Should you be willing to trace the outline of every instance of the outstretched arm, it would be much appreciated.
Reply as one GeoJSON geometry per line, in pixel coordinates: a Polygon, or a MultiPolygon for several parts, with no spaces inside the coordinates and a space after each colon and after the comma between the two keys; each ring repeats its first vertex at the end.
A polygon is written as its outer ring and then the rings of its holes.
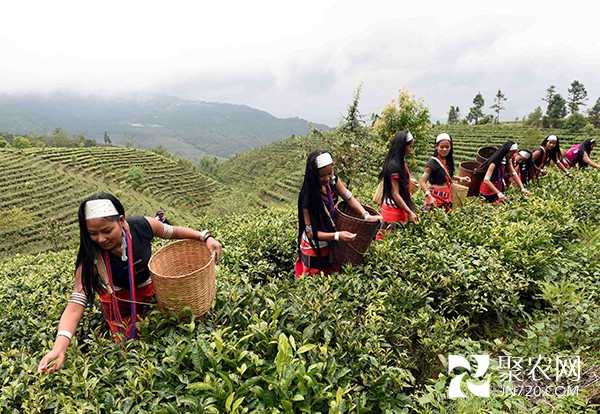
{"type": "Polygon", "coordinates": [[[344,185],[341,180],[338,179],[336,186],[337,191],[353,210],[357,212],[363,219],[371,221],[376,221],[382,219],[382,217],[378,215],[376,216],[371,216],[349,191],[344,185]]]}
{"type": "Polygon", "coordinates": [[[220,258],[222,246],[214,237],[205,231],[201,232],[190,228],[179,226],[171,226],[160,222],[154,218],[150,217],[146,217],[152,229],[154,236],[167,239],[192,239],[204,241],[212,256],[213,254],[217,262],[220,258]]]}
{"type": "MultiPolygon", "coordinates": [[[[54,344],[52,350],[43,357],[38,366],[38,373],[43,373],[47,372],[52,373],[60,369],[64,361],[65,355],[72,337],[75,333],[78,325],[84,313],[85,308],[84,304],[85,300],[79,299],[76,301],[69,301],[60,319],[58,327],[58,333],[54,344]]],[[[83,294],[83,287],[81,281],[81,267],[77,267],[73,294],[83,294]]]]}
{"type": "Polygon", "coordinates": [[[591,160],[587,152],[584,152],[583,157],[583,161],[590,166],[594,168],[600,169],[600,165],[591,160]]]}

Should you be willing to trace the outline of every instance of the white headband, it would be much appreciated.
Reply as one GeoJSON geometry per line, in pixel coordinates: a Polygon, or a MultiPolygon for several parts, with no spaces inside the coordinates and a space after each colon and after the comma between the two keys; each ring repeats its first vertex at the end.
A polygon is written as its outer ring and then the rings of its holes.
{"type": "Polygon", "coordinates": [[[318,169],[322,168],[331,164],[333,164],[333,160],[330,154],[326,152],[321,154],[317,156],[316,160],[318,169]]]}
{"type": "Polygon", "coordinates": [[[550,135],[547,137],[547,141],[558,141],[558,139],[556,135],[550,135]]]}
{"type": "Polygon", "coordinates": [[[409,132],[407,132],[406,142],[405,140],[406,144],[407,143],[413,140],[414,139],[412,134],[409,132]]]}
{"type": "Polygon", "coordinates": [[[510,148],[509,152],[510,151],[514,151],[518,150],[518,146],[517,143],[514,143],[510,148]]]}
{"type": "Polygon", "coordinates": [[[521,150],[521,151],[518,152],[520,155],[526,159],[529,159],[531,155],[529,152],[521,150]]]}
{"type": "Polygon", "coordinates": [[[107,217],[118,216],[119,214],[111,201],[107,199],[98,199],[96,200],[90,200],[86,202],[85,207],[85,219],[87,220],[97,218],[102,218],[107,217]]]}
{"type": "Polygon", "coordinates": [[[446,133],[440,133],[436,138],[436,144],[443,140],[447,140],[451,142],[452,142],[450,135],[446,133]]]}

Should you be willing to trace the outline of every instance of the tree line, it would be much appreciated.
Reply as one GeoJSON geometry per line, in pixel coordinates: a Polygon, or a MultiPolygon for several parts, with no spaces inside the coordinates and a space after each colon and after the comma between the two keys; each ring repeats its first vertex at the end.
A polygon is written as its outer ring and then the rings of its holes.
{"type": "MultiPolygon", "coordinates": [[[[574,132],[600,127],[600,97],[596,101],[594,106],[587,110],[587,116],[579,112],[580,108],[587,105],[585,101],[588,101],[587,92],[583,84],[575,79],[568,89],[568,94],[566,99],[556,91],[556,85],[551,85],[546,89],[546,93],[542,100],[546,102],[546,108],[545,115],[541,106],[536,107],[533,112],[523,118],[523,123],[527,126],[534,126],[548,128],[564,128],[574,132]]],[[[490,114],[484,114],[485,101],[482,94],[478,92],[472,101],[473,105],[465,117],[461,119],[460,107],[456,106],[450,106],[447,120],[447,124],[484,124],[500,122],[500,112],[504,110],[507,99],[504,93],[499,88],[490,107],[494,112],[490,114]]]]}

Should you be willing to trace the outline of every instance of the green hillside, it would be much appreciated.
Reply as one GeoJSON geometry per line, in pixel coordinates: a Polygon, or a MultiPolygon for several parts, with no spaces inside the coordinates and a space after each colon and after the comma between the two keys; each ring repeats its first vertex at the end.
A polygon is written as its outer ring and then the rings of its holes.
{"type": "Polygon", "coordinates": [[[0,207],[7,217],[4,224],[0,229],[0,255],[17,252],[32,252],[71,245],[76,241],[78,234],[76,226],[77,208],[83,199],[96,192],[111,192],[122,198],[128,214],[153,215],[159,209],[164,209],[174,222],[191,223],[201,218],[215,195],[225,187],[192,169],[188,162],[172,160],[144,150],[113,147],[93,147],[89,148],[35,148],[24,150],[0,149],[0,184],[3,190],[0,196],[0,207]]]}
{"type": "MultiPolygon", "coordinates": [[[[216,174],[216,178],[234,188],[243,188],[245,195],[252,194],[257,205],[268,203],[284,205],[295,204],[303,178],[307,155],[316,148],[325,148],[330,150],[337,159],[336,171],[358,191],[365,201],[369,201],[378,181],[378,175],[381,170],[387,149],[373,144],[369,135],[343,136],[337,129],[325,132],[316,131],[306,136],[292,138],[240,154],[218,165],[216,174]],[[361,148],[359,153],[351,145],[361,148]]],[[[475,161],[478,148],[486,146],[499,146],[508,140],[516,140],[521,147],[536,148],[547,135],[556,133],[560,137],[563,149],[568,149],[570,145],[583,141],[589,136],[581,134],[571,134],[561,130],[534,129],[512,124],[492,124],[488,125],[436,125],[430,131],[428,140],[431,144],[426,152],[416,153],[411,162],[413,175],[418,175],[433,152],[435,137],[442,132],[450,133],[454,141],[455,166],[464,161],[475,161]]],[[[600,141],[600,133],[596,136],[600,141]]]]}

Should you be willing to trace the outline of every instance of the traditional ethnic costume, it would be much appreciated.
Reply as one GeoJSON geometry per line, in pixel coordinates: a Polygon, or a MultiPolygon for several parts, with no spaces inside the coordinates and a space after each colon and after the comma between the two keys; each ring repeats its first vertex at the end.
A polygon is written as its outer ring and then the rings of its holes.
{"type": "Polygon", "coordinates": [[[532,160],[537,168],[542,169],[547,165],[548,165],[550,161],[549,156],[549,151],[548,151],[543,147],[538,147],[532,152],[540,152],[541,156],[536,159],[532,160]]]}
{"type": "MultiPolygon", "coordinates": [[[[408,223],[408,215],[406,211],[400,208],[392,197],[384,197],[382,201],[382,210],[381,214],[383,218],[380,231],[376,235],[376,240],[383,240],[386,234],[389,234],[397,225],[397,223],[408,223]]],[[[405,162],[404,165],[407,177],[407,188],[410,189],[410,172],[405,162]]],[[[393,180],[400,181],[400,173],[392,173],[390,176],[390,181],[393,180]]],[[[410,191],[409,196],[410,198],[410,191]]]]}
{"type": "Polygon", "coordinates": [[[151,256],[151,242],[153,238],[153,231],[147,220],[141,216],[134,216],[125,218],[129,226],[129,231],[123,229],[123,255],[119,257],[110,251],[100,250],[103,267],[96,263],[104,286],[98,293],[102,311],[111,330],[115,334],[119,332],[124,334],[128,340],[136,337],[135,325],[139,316],[143,316],[147,310],[143,303],[149,303],[153,301],[153,286],[148,267],[148,263],[151,256]],[[102,275],[106,271],[106,278],[102,275]]]}
{"type": "MultiPolygon", "coordinates": [[[[527,171],[526,161],[519,164],[516,160],[518,154],[516,152],[511,159],[513,166],[519,177],[523,185],[527,183],[536,179],[538,175],[533,171],[527,171]]],[[[530,153],[526,151],[519,151],[518,153],[527,160],[531,157],[530,153]]],[[[505,181],[509,184],[515,184],[511,177],[505,176],[505,181]]]]}
{"type": "MultiPolygon", "coordinates": [[[[503,162],[496,164],[493,174],[494,176],[490,178],[490,182],[501,192],[505,192],[504,191],[506,187],[505,176],[505,172],[506,170],[503,162]]],[[[486,180],[483,180],[480,186],[480,195],[484,198],[487,203],[494,204],[498,204],[502,203],[502,202],[496,193],[489,189],[486,184],[486,180]]]]}
{"type": "Polygon", "coordinates": [[[563,164],[568,168],[575,166],[577,163],[578,157],[581,144],[575,144],[568,150],[562,160],[563,164]]]}
{"type": "MultiPolygon", "coordinates": [[[[306,229],[302,234],[299,243],[299,255],[296,262],[295,269],[295,273],[297,278],[307,274],[312,275],[322,272],[326,275],[339,270],[337,266],[330,263],[330,242],[319,240],[318,247],[315,243],[315,240],[309,238],[306,229]]],[[[338,198],[336,187],[338,177],[334,175],[329,183],[326,187],[325,192],[321,192],[322,208],[319,213],[319,223],[311,223],[312,232],[322,231],[323,232],[336,232],[333,223],[335,212],[335,208],[338,198]]],[[[310,209],[308,198],[306,195],[302,201],[302,208],[310,209]]]]}
{"type": "Polygon", "coordinates": [[[424,210],[429,211],[432,207],[442,207],[447,211],[452,208],[452,182],[444,160],[443,160],[438,157],[432,157],[425,166],[430,168],[431,172],[428,178],[429,183],[435,185],[445,185],[444,187],[438,188],[429,187],[430,194],[435,198],[435,203],[434,206],[426,196],[424,210]]]}

